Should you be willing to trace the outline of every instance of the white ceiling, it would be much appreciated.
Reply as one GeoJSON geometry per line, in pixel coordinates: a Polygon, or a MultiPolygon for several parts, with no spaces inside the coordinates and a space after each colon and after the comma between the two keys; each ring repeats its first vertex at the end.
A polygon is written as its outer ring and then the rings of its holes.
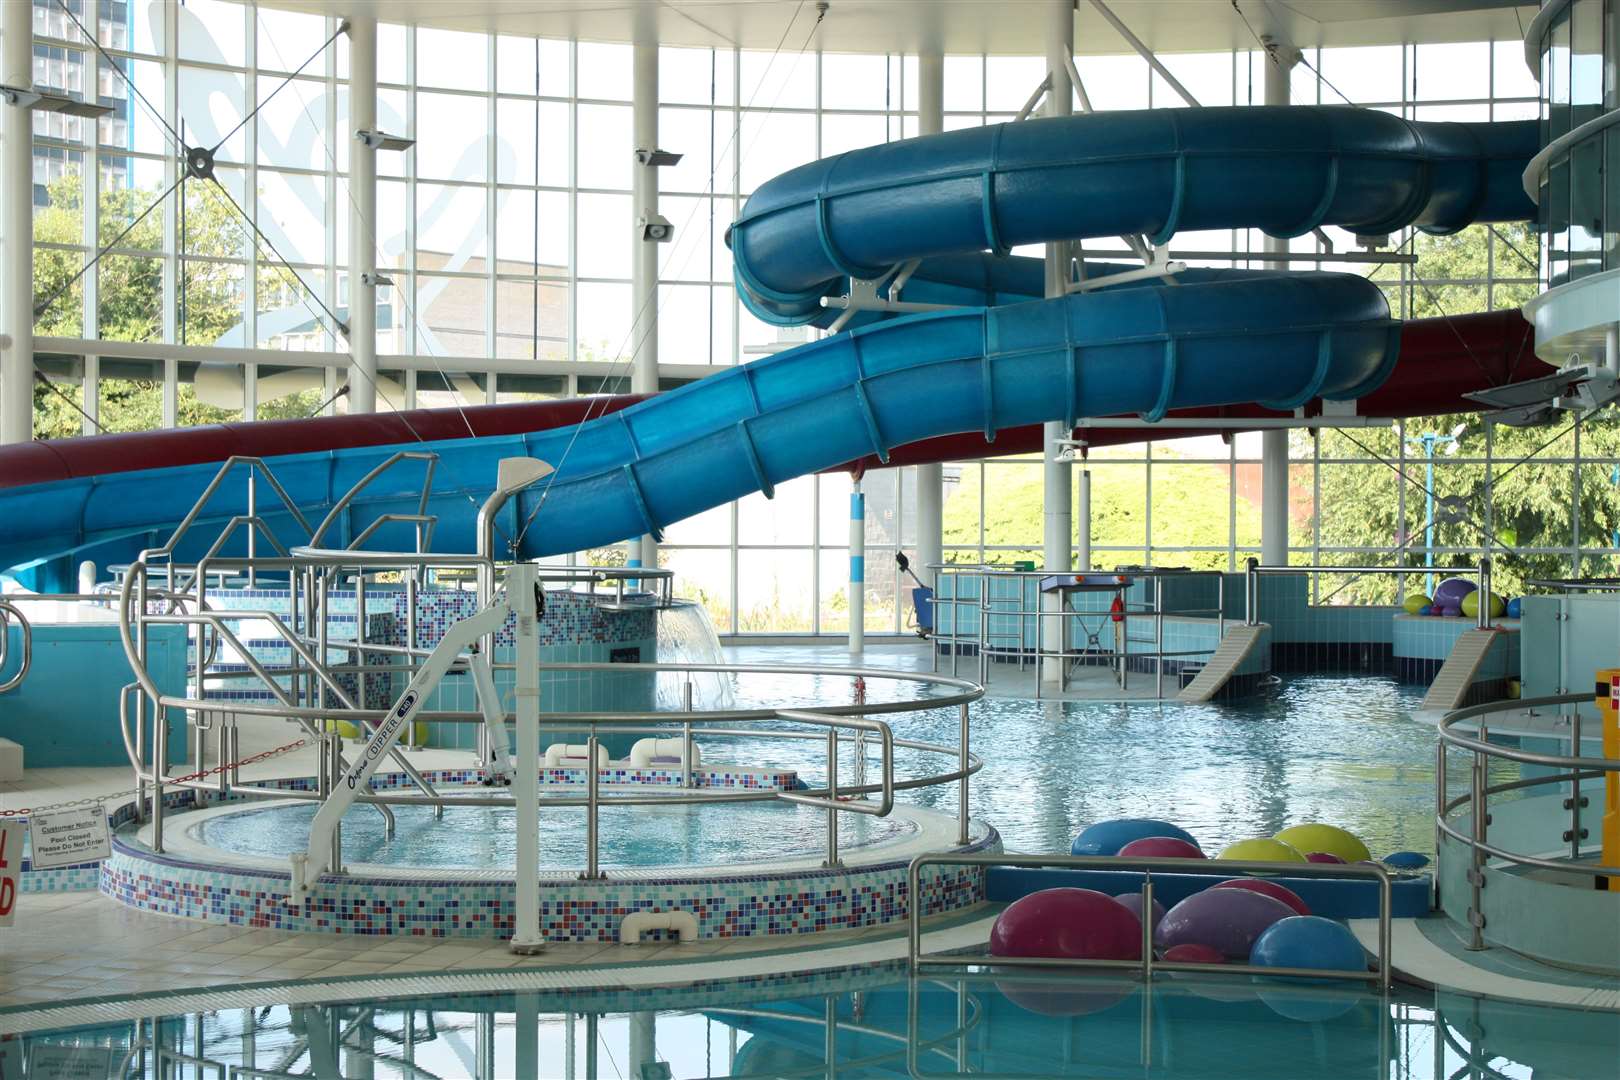
{"type": "MultiPolygon", "coordinates": [[[[783,40],[795,50],[811,36],[817,9],[813,0],[531,0],[259,0],[265,6],[338,15],[371,14],[382,20],[445,28],[604,41],[631,41],[641,32],[666,45],[774,48],[783,40]]],[[[1269,33],[1301,47],[1519,38],[1538,5],[1507,0],[1239,0],[1239,6],[1256,32],[1269,33]]],[[[1050,0],[833,0],[809,47],[831,52],[912,52],[935,41],[948,53],[1038,54],[1044,52],[1043,29],[1050,0]]],[[[1112,0],[1109,7],[1153,50],[1168,52],[1208,51],[1253,45],[1253,39],[1228,0],[1112,0]]],[[[1081,53],[1118,53],[1129,48],[1087,0],[1079,0],[1075,43],[1081,53]]]]}

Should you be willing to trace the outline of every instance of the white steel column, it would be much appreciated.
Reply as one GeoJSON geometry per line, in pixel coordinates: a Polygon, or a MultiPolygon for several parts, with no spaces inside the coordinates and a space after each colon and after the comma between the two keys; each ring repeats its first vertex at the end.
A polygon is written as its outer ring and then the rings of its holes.
{"type": "Polygon", "coordinates": [[[636,1011],[629,1014],[628,1039],[629,1076],[638,1077],[650,1075],[645,1066],[657,1062],[656,1037],[656,1011],[636,1011]]]}
{"type": "Polygon", "coordinates": [[[532,563],[517,563],[508,569],[506,581],[512,607],[516,615],[514,705],[517,746],[514,764],[516,772],[511,789],[515,803],[517,843],[515,866],[516,901],[514,931],[508,947],[516,954],[533,954],[543,950],[545,940],[540,928],[539,869],[539,729],[540,697],[539,674],[540,660],[537,597],[538,582],[537,569],[532,563]]]}
{"type": "MultiPolygon", "coordinates": [[[[1268,565],[1286,565],[1289,559],[1289,481],[1288,454],[1289,432],[1285,430],[1267,430],[1262,432],[1262,486],[1261,503],[1262,563],[1268,565]]],[[[1271,59],[1264,64],[1264,105],[1288,105],[1290,101],[1291,70],[1301,57],[1298,50],[1286,45],[1276,45],[1271,50],[1271,59]]],[[[1285,253],[1290,248],[1287,240],[1265,237],[1262,248],[1268,253],[1285,253]]],[[[1285,262],[1275,261],[1268,264],[1271,269],[1284,270],[1289,265],[1285,262]]]]}
{"type": "Polygon", "coordinates": [[[857,475],[853,480],[850,505],[849,540],[849,632],[848,649],[853,656],[864,651],[864,618],[865,598],[864,573],[865,551],[865,504],[861,478],[857,475]]]}
{"type": "MultiPolygon", "coordinates": [[[[349,255],[348,262],[348,320],[350,353],[348,409],[351,414],[375,413],[377,405],[376,381],[377,377],[376,326],[377,316],[375,223],[377,198],[376,149],[350,134],[351,146],[349,255]]],[[[377,28],[374,16],[354,14],[348,18],[350,47],[350,123],[354,131],[377,131],[377,28]]]]}
{"type": "MultiPolygon", "coordinates": [[[[1043,442],[1044,492],[1043,564],[1048,571],[1061,572],[1072,566],[1072,509],[1071,470],[1067,462],[1058,461],[1058,441],[1070,435],[1063,421],[1045,423],[1043,442]]],[[[1046,101],[1046,117],[1069,116],[1072,111],[1073,86],[1068,73],[1068,61],[1073,51],[1074,11],[1072,0],[1048,0],[1047,67],[1051,81],[1046,101]]],[[[1069,277],[1070,245],[1065,241],[1046,245],[1046,297],[1051,298],[1066,296],[1069,277]]],[[[1044,648],[1051,653],[1062,649],[1064,620],[1042,618],[1040,634],[1044,648]]],[[[1041,679],[1054,685],[1060,682],[1063,662],[1060,658],[1043,661],[1041,679]]],[[[1042,610],[1060,610],[1062,602],[1061,593],[1041,594],[1042,610]]]]}
{"type": "MultiPolygon", "coordinates": [[[[0,444],[31,441],[33,417],[32,151],[32,113],[27,108],[0,103],[4,145],[0,155],[0,196],[5,208],[0,216],[0,330],[0,444]]],[[[21,2],[0,3],[5,15],[0,23],[0,82],[13,87],[32,87],[32,5],[21,2]]]]}
{"type": "MultiPolygon", "coordinates": [[[[632,365],[631,388],[633,393],[656,393],[659,385],[657,300],[660,242],[645,238],[643,224],[658,212],[658,168],[638,158],[633,163],[633,188],[631,234],[632,269],[632,365]]],[[[658,107],[659,55],[652,27],[639,28],[634,48],[632,96],[633,152],[658,149],[658,107]]],[[[655,568],[658,564],[656,541],[649,535],[629,542],[629,564],[655,568]]]]}
{"type": "MultiPolygon", "coordinates": [[[[942,561],[943,503],[943,466],[937,462],[917,466],[916,541],[916,557],[914,569],[924,584],[934,587],[934,571],[927,568],[942,561]]],[[[919,84],[918,95],[919,134],[926,136],[943,132],[943,54],[937,43],[921,49],[918,59],[919,84]]]]}

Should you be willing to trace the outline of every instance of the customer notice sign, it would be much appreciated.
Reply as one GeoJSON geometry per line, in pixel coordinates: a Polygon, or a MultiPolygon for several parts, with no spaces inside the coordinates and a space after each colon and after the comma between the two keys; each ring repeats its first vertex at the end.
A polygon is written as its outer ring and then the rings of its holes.
{"type": "Polygon", "coordinates": [[[31,868],[36,869],[50,869],[102,860],[110,857],[110,840],[106,814],[102,804],[33,815],[30,820],[31,846],[31,868]]]}

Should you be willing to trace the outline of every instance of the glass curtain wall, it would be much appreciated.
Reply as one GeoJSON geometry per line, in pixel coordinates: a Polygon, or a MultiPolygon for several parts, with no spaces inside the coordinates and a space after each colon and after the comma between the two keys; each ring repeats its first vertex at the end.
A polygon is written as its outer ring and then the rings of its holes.
{"type": "MultiPolygon", "coordinates": [[[[232,367],[163,360],[41,355],[40,365],[75,405],[41,390],[35,415],[43,436],[343,410],[340,367],[299,367],[291,353],[328,353],[341,365],[349,217],[347,54],[334,19],[212,0],[34,0],[37,83],[112,105],[114,115],[95,124],[46,114],[35,121],[36,295],[56,297],[38,322],[41,336],[271,349],[246,380],[232,367]],[[176,178],[171,127],[191,144],[218,145],[220,189],[196,184],[140,216],[176,178]],[[69,283],[97,247],[117,241],[93,272],[69,283]],[[95,32],[110,61],[87,45],[78,23],[95,32]]],[[[379,154],[378,264],[394,284],[381,293],[379,352],[432,358],[415,372],[383,370],[379,407],[508,400],[628,389],[631,50],[627,46],[409,28],[380,25],[378,127],[418,140],[412,151],[379,154]]],[[[811,332],[763,325],[737,303],[723,232],[753,188],[785,169],[819,157],[916,133],[914,57],[815,53],[806,17],[775,51],[661,49],[660,145],[685,156],[660,172],[661,208],[677,236],[660,254],[660,353],[668,382],[700,368],[751,360],[807,340],[811,332]]],[[[1293,435],[1291,547],[1296,561],[1469,561],[1492,552],[1511,576],[1614,567],[1620,452],[1609,428],[1488,433],[1475,417],[1437,417],[1379,430],[1293,435]]],[[[709,607],[721,632],[798,633],[847,629],[849,476],[806,477],[672,526],[660,556],[709,607]]],[[[1247,434],[1098,449],[1091,456],[1095,562],[1235,567],[1259,548],[1259,439],[1247,434]]],[[[1296,103],[1352,103],[1419,119],[1518,119],[1540,115],[1539,92],[1517,41],[1309,50],[1292,83],[1296,103]]],[[[1292,242],[1326,268],[1371,275],[1402,317],[1435,317],[1517,306],[1537,291],[1541,243],[1531,228],[1495,226],[1443,238],[1396,234],[1388,247],[1418,256],[1414,266],[1336,262],[1315,236],[1292,242]]],[[[948,465],[945,515],[949,559],[1034,558],[1040,549],[1040,462],[1014,458],[948,465]]],[[[868,631],[903,631],[913,614],[892,554],[914,550],[915,476],[909,469],[867,475],[868,631]]],[[[1044,75],[1040,57],[946,57],[946,128],[1009,121],[1044,75]]],[[[1241,50],[1161,58],[1203,105],[1245,104],[1260,100],[1263,54],[1241,50]]],[[[1136,56],[1081,57],[1079,69],[1097,109],[1179,106],[1179,97],[1136,56]]],[[[1236,253],[1211,265],[1249,265],[1263,238],[1255,231],[1179,235],[1174,249],[1236,253]]],[[[1388,600],[1383,584],[1323,578],[1323,603],[1388,600]]],[[[1334,252],[1354,249],[1353,237],[1327,229],[1334,252]]]]}

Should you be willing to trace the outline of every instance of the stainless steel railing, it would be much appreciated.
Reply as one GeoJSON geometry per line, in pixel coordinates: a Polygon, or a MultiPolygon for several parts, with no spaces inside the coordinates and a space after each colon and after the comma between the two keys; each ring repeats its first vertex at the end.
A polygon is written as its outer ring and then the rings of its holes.
{"type": "MultiPolygon", "coordinates": [[[[1397,567],[1375,566],[1291,565],[1261,565],[1256,558],[1248,558],[1245,570],[1245,621],[1250,627],[1259,623],[1259,579],[1265,575],[1292,575],[1329,573],[1355,575],[1393,575],[1399,577],[1428,574],[1447,574],[1459,577],[1473,577],[1482,596],[1490,595],[1492,580],[1492,564],[1490,558],[1482,558],[1476,567],[1397,567]]],[[[1490,603],[1480,603],[1476,624],[1482,629],[1490,628],[1493,620],[1490,603]]]]}
{"type": "Polygon", "coordinates": [[[1582,717],[1578,708],[1570,710],[1571,755],[1543,754],[1489,742],[1487,717],[1500,712],[1577,705],[1593,701],[1592,693],[1583,693],[1494,702],[1453,711],[1440,720],[1436,759],[1436,841],[1448,837],[1465,845],[1469,853],[1470,949],[1483,950],[1485,917],[1480,903],[1490,858],[1513,866],[1608,879],[1611,888],[1620,880],[1620,868],[1582,861],[1582,841],[1592,831],[1581,824],[1589,796],[1582,794],[1581,783],[1620,774],[1620,760],[1582,755],[1582,717]],[[1568,856],[1556,859],[1508,849],[1489,841],[1489,797],[1549,785],[1570,785],[1563,807],[1569,811],[1568,828],[1537,849],[1544,852],[1567,846],[1568,856]],[[1447,771],[1452,749],[1469,753],[1469,791],[1454,798],[1449,797],[1447,771]],[[1546,774],[1489,784],[1489,766],[1492,761],[1512,762],[1555,770],[1546,774]],[[1458,729],[1463,726],[1474,726],[1473,736],[1458,729]],[[1457,824],[1465,816],[1468,822],[1466,831],[1457,824]]]}
{"type": "Polygon", "coordinates": [[[972,642],[977,652],[977,681],[988,686],[995,659],[1017,663],[1021,671],[1029,662],[1037,665],[1036,699],[1042,698],[1044,678],[1040,669],[1049,661],[1059,665],[1059,691],[1067,689],[1069,663],[1106,661],[1120,690],[1129,689],[1130,662],[1152,663],[1155,696],[1164,697],[1166,662],[1183,657],[1208,657],[1216,648],[1166,650],[1164,638],[1165,618],[1213,619],[1218,642],[1225,632],[1225,573],[1212,570],[1135,569],[1075,571],[1020,570],[988,565],[930,564],[936,575],[934,670],[938,670],[940,645],[950,650],[953,675],[957,670],[957,657],[964,642],[972,642]],[[1121,610],[1044,609],[1038,587],[1034,607],[1030,607],[1024,584],[1057,576],[1108,574],[1130,579],[1117,584],[1115,591],[1121,602],[1121,610]],[[1216,583],[1215,607],[1164,609],[1163,581],[1186,578],[1213,578],[1216,583]],[[1086,620],[1103,620],[1105,629],[1116,614],[1123,630],[1109,648],[1103,644],[1101,632],[1091,631],[1086,620]],[[1150,584],[1151,593],[1146,603],[1127,600],[1125,595],[1135,580],[1150,584]],[[968,607],[978,622],[972,637],[961,634],[958,608],[968,607]],[[1150,623],[1153,637],[1131,637],[1131,624],[1150,623]],[[1071,628],[1078,627],[1087,639],[1078,649],[1068,647],[1071,628]],[[993,582],[1015,582],[1009,595],[997,595],[993,582]],[[1012,630],[994,631],[992,619],[1012,622],[1012,630]],[[976,596],[963,597],[963,585],[976,580],[976,596]],[[941,606],[949,610],[948,631],[941,631],[941,606]],[[1026,645],[1026,635],[1033,628],[1034,646],[1026,645]]]}
{"type": "Polygon", "coordinates": [[[20,632],[20,653],[18,669],[11,677],[0,683],[0,694],[10,692],[22,684],[31,669],[32,659],[32,628],[29,621],[15,604],[6,599],[0,599],[0,669],[4,669],[9,661],[10,645],[10,622],[15,619],[20,632]]]}
{"type": "MultiPolygon", "coordinates": [[[[1279,863],[1242,860],[1207,860],[1104,856],[977,854],[958,852],[935,852],[914,857],[908,872],[909,896],[920,896],[921,871],[928,866],[953,866],[1140,871],[1143,876],[1143,912],[1152,909],[1153,873],[1186,873],[1224,877],[1245,874],[1376,881],[1379,892],[1377,971],[1280,968],[1241,964],[1222,964],[1217,970],[1221,974],[1327,977],[1372,980],[1387,994],[1391,983],[1392,878],[1380,865],[1364,864],[1279,863]]],[[[926,954],[922,948],[922,913],[920,905],[912,904],[908,916],[908,957],[913,968],[980,966],[1019,968],[1085,968],[1140,971],[1143,981],[1150,984],[1156,971],[1211,972],[1210,965],[1171,962],[1153,958],[1152,919],[1143,919],[1143,943],[1141,960],[1124,960],[991,956],[980,953],[926,954]]]]}

